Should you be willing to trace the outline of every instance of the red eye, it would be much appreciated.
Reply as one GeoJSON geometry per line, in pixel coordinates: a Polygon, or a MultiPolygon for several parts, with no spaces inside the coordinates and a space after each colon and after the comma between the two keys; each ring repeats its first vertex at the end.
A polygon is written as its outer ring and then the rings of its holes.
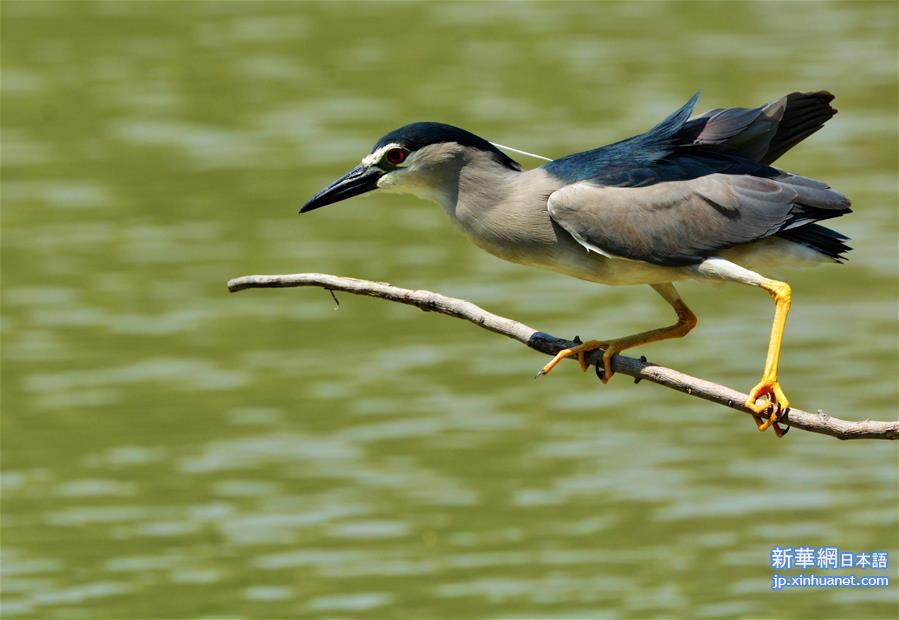
{"type": "Polygon", "coordinates": [[[395,165],[399,165],[406,159],[407,155],[407,150],[400,148],[393,148],[388,150],[386,154],[386,159],[390,164],[395,165]]]}

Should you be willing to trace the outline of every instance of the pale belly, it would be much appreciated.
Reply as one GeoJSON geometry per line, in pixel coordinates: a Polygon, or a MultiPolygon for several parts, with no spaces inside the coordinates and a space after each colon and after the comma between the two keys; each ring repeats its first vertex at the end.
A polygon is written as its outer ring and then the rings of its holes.
{"type": "Polygon", "coordinates": [[[629,285],[671,282],[696,277],[690,268],[661,266],[639,261],[609,257],[587,250],[572,239],[539,248],[529,247],[521,251],[510,245],[500,245],[496,247],[473,239],[478,246],[492,254],[509,262],[541,268],[584,280],[609,285],[629,285]]]}
{"type": "MultiPolygon", "coordinates": [[[[529,247],[527,251],[516,251],[508,246],[490,247],[486,244],[478,243],[480,247],[504,260],[524,265],[538,267],[587,281],[610,285],[630,285],[663,283],[691,279],[708,280],[707,276],[698,272],[695,266],[675,267],[662,266],[640,261],[606,256],[586,249],[573,241],[564,240],[538,252],[529,247]]],[[[779,270],[814,266],[831,260],[803,245],[775,237],[767,239],[721,251],[720,257],[765,276],[771,276],[779,270]]]]}

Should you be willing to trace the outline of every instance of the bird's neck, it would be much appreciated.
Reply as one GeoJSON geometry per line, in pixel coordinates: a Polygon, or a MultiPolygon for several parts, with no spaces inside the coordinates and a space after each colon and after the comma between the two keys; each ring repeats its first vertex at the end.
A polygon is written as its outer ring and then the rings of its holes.
{"type": "Polygon", "coordinates": [[[451,173],[453,177],[442,184],[437,200],[454,220],[458,220],[470,215],[479,210],[491,209],[508,199],[521,172],[504,166],[488,153],[475,152],[468,153],[457,161],[451,173]]]}

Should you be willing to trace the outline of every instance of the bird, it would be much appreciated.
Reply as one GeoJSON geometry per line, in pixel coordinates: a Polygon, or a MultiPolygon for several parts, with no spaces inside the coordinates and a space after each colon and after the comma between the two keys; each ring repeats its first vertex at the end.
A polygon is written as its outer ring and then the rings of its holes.
{"type": "Polygon", "coordinates": [[[604,384],[613,376],[612,357],[622,351],[656,341],[686,336],[697,324],[697,318],[675,289],[675,281],[735,282],[764,290],[774,302],[774,317],[762,374],[744,403],[761,432],[771,427],[779,438],[790,428],[779,424],[791,405],[781,386],[778,371],[782,341],[792,297],[790,284],[766,275],[776,268],[846,261],[848,236],[817,223],[852,212],[850,199],[822,182],[771,166],[779,157],[820,129],[836,112],[830,91],[794,92],[754,108],[717,108],[691,118],[702,91],[648,131],[613,143],[558,158],[528,170],[506,153],[533,154],[500,145],[458,127],[436,122],[415,122],[385,134],[353,169],[314,195],[300,209],[300,214],[371,191],[406,194],[438,203],[461,230],[479,247],[502,259],[606,285],[648,284],[673,308],[677,320],[671,325],[619,338],[586,341],[561,351],[537,373],[546,375],[563,359],[576,357],[582,370],[587,370],[585,353],[602,349],[602,368],[596,371],[604,384]]]}

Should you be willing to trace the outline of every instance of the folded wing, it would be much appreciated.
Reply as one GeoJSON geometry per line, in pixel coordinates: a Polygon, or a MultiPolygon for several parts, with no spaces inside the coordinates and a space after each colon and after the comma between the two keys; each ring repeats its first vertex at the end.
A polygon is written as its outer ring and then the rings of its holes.
{"type": "Polygon", "coordinates": [[[770,169],[773,174],[766,176],[715,173],[687,180],[663,182],[641,187],[612,187],[585,181],[566,186],[551,194],[548,200],[548,209],[553,219],[586,248],[609,256],[638,260],[660,265],[677,266],[696,264],[726,248],[762,239],[809,225],[817,221],[838,216],[849,211],[850,203],[846,197],[818,181],[770,169]]]}

